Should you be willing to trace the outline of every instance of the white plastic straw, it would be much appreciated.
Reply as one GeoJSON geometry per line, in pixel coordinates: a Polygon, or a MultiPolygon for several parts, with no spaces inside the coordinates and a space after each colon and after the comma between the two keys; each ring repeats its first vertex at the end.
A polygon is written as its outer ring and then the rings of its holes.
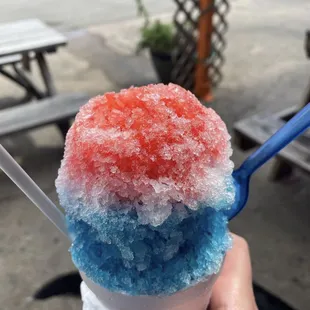
{"type": "Polygon", "coordinates": [[[68,233],[66,228],[64,215],[53,203],[27,174],[17,163],[5,149],[0,143],[0,167],[8,176],[25,194],[50,220],[62,233],[68,237],[68,233]]]}

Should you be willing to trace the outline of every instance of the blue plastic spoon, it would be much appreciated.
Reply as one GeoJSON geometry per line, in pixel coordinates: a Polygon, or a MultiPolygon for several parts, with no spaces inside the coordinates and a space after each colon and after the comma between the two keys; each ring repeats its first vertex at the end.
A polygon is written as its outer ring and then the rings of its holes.
{"type": "Polygon", "coordinates": [[[229,220],[235,217],[244,207],[247,201],[249,192],[249,185],[250,179],[253,173],[288,144],[298,136],[303,133],[306,129],[310,127],[310,102],[303,108],[271,137],[255,152],[245,160],[243,164],[238,169],[233,172],[233,176],[236,188],[236,197],[234,205],[227,213],[229,220]]]}

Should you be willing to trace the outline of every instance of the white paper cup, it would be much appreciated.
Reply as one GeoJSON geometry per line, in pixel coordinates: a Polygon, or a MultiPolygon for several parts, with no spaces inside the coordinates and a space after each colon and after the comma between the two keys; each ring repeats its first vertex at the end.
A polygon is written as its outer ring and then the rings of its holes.
{"type": "MultiPolygon", "coordinates": [[[[100,310],[206,310],[209,303],[213,285],[219,274],[213,275],[206,279],[205,281],[201,282],[194,286],[182,291],[180,291],[172,295],[163,297],[153,296],[133,296],[112,292],[96,284],[91,280],[82,272],[80,272],[83,279],[88,288],[93,292],[102,306],[100,310]]],[[[91,309],[89,306],[83,309],[91,309]]],[[[100,309],[97,306],[96,309],[100,309]]]]}

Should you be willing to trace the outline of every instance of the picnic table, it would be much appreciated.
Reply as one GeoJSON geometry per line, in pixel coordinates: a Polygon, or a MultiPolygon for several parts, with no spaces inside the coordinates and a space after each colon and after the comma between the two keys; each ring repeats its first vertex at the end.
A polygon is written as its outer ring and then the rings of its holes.
{"type": "MultiPolygon", "coordinates": [[[[246,151],[258,145],[261,145],[277,131],[303,107],[310,103],[310,82],[307,88],[304,102],[300,105],[296,105],[283,110],[277,113],[271,113],[266,111],[238,121],[234,126],[236,145],[241,149],[246,151]]],[[[297,167],[310,175],[310,129],[309,129],[283,149],[276,157],[276,161],[273,167],[271,175],[271,179],[275,181],[285,178],[291,175],[293,167],[297,167]]],[[[310,58],[310,31],[306,31],[305,49],[307,57],[310,58]]]]}
{"type": "Polygon", "coordinates": [[[36,99],[36,101],[24,104],[21,106],[0,110],[0,137],[13,133],[56,122],[63,135],[65,135],[69,127],[69,118],[76,114],[80,106],[86,102],[88,98],[87,94],[57,95],[55,85],[46,58],[47,54],[56,52],[58,48],[67,44],[67,39],[64,35],[37,19],[28,19],[4,24],[0,24],[0,74],[26,90],[26,99],[36,99]],[[41,89],[35,84],[31,75],[30,76],[32,62],[37,62],[41,75],[45,89],[41,89]],[[18,122],[16,122],[16,116],[18,116],[18,122]]]}

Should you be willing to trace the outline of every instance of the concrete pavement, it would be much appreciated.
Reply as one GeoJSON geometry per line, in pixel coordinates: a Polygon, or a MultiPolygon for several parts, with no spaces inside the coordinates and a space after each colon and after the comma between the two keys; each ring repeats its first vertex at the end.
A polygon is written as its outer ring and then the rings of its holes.
{"type": "MultiPolygon", "coordinates": [[[[237,119],[264,109],[278,110],[300,102],[309,77],[309,62],[305,58],[303,50],[304,31],[308,26],[308,14],[309,4],[304,1],[289,2],[284,0],[280,6],[278,0],[271,4],[265,0],[259,1],[233,1],[228,38],[228,48],[226,52],[225,79],[216,93],[216,101],[213,106],[226,122],[230,130],[237,119]]],[[[251,184],[251,193],[247,209],[231,223],[231,229],[245,237],[249,242],[252,254],[254,277],[256,281],[300,310],[307,310],[310,302],[310,277],[309,262],[310,258],[309,197],[309,177],[297,172],[292,179],[278,185],[268,182],[269,163],[255,175],[251,184]]],[[[0,174],[0,276],[2,287],[0,294],[0,308],[6,310],[33,309],[79,309],[81,303],[73,298],[56,298],[43,302],[33,302],[28,298],[40,285],[56,275],[74,269],[67,251],[69,244],[25,197],[18,190],[5,175],[0,174]]],[[[140,23],[134,19],[124,22],[90,26],[86,29],[71,33],[70,45],[49,58],[59,92],[84,90],[93,95],[109,90],[156,81],[155,74],[146,55],[137,56],[133,53],[140,23]]],[[[57,203],[54,184],[63,150],[63,141],[55,126],[49,126],[0,140],[49,196],[57,203]]],[[[15,98],[22,95],[15,86],[0,78],[0,97],[15,98]]],[[[233,157],[237,167],[247,155],[235,149],[233,157]]],[[[160,15],[161,18],[167,19],[167,15],[160,15]]]]}
{"type": "MultiPolygon", "coordinates": [[[[34,0],[30,1],[24,0],[1,0],[0,22],[5,22],[34,17],[44,20],[54,27],[64,30],[69,30],[85,28],[91,25],[96,25],[122,21],[136,18],[137,13],[135,0],[91,0],[93,1],[81,0],[77,1],[71,0],[61,1],[63,0],[34,0]]],[[[143,0],[151,15],[171,12],[175,7],[174,0],[143,0]]]]}

